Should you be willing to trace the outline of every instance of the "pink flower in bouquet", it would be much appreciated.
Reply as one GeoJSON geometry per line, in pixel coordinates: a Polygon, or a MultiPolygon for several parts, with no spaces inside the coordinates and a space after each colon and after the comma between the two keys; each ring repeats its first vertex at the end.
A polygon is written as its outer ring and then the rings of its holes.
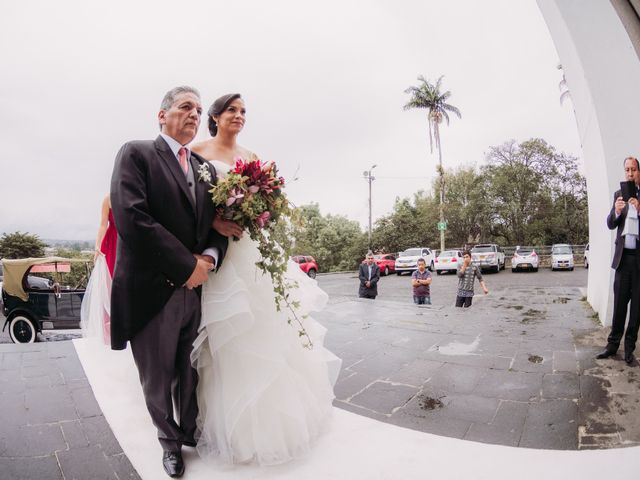
{"type": "Polygon", "coordinates": [[[264,211],[256,218],[256,222],[260,228],[264,228],[271,216],[271,213],[268,211],[264,211]]]}
{"type": "Polygon", "coordinates": [[[243,194],[236,189],[234,189],[229,192],[229,195],[226,201],[226,206],[230,206],[237,202],[237,203],[241,203],[242,199],[244,198],[244,194],[243,194]]]}

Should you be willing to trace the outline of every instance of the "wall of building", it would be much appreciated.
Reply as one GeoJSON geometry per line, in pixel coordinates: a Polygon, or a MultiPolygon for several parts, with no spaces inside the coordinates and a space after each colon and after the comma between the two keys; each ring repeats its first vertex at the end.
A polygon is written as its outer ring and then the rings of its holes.
{"type": "Polygon", "coordinates": [[[605,219],[612,205],[612,195],[623,178],[623,159],[630,155],[640,157],[640,60],[619,15],[623,15],[626,24],[637,22],[637,17],[628,17],[608,1],[560,0],[537,0],[556,47],[572,99],[583,152],[589,205],[590,266],[588,277],[587,299],[599,316],[603,324],[610,325],[611,321],[613,271],[610,266],[613,247],[614,233],[606,228],[605,219]]]}

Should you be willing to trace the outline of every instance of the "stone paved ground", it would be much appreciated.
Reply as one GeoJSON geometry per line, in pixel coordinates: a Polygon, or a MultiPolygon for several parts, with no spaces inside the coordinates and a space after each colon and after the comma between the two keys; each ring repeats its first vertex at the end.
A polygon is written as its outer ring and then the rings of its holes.
{"type": "MultiPolygon", "coordinates": [[[[427,432],[474,441],[524,447],[560,449],[606,448],[640,444],[640,368],[627,366],[621,359],[598,361],[592,359],[605,343],[606,331],[598,325],[579,288],[587,282],[585,272],[553,273],[542,271],[532,275],[504,273],[485,276],[492,294],[476,298],[471,310],[454,309],[455,276],[436,277],[433,288],[434,304],[431,308],[412,306],[407,290],[408,277],[389,276],[381,280],[379,299],[372,302],[354,298],[357,281],[352,274],[321,276],[319,282],[330,294],[329,306],[315,317],[328,327],[327,345],[344,360],[336,390],[336,406],[382,421],[427,432]]],[[[31,345],[6,344],[6,333],[0,337],[0,439],[0,479],[134,479],[138,477],[117,442],[98,407],[69,338],[78,333],[47,333],[41,342],[31,345]]]]}
{"type": "Polygon", "coordinates": [[[45,480],[64,479],[139,479],[137,474],[124,454],[99,408],[71,341],[60,341],[21,345],[7,344],[0,346],[0,453],[0,480],[39,479],[45,480]]]}
{"type": "Polygon", "coordinates": [[[577,449],[637,445],[640,441],[640,395],[638,366],[628,367],[621,359],[597,361],[592,357],[603,347],[606,333],[598,324],[579,287],[561,284],[568,278],[581,279],[587,275],[560,278],[561,273],[533,274],[529,277],[503,272],[485,277],[491,291],[488,297],[477,296],[471,309],[463,310],[452,306],[451,295],[455,295],[455,278],[434,278],[434,307],[415,307],[403,291],[408,279],[388,277],[381,280],[381,290],[387,294],[372,302],[338,294],[356,281],[351,274],[323,282],[332,295],[329,307],[316,317],[329,328],[327,344],[345,362],[336,389],[336,406],[383,421],[427,432],[475,441],[532,448],[577,449]],[[516,285],[531,281],[554,286],[516,285]]]}

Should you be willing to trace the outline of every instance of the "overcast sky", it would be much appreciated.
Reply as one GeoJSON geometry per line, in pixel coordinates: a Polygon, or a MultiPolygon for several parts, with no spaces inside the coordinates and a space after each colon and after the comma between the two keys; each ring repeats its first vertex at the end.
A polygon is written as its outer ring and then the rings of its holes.
{"type": "MultiPolygon", "coordinates": [[[[369,189],[362,172],[377,163],[373,188],[373,220],[391,212],[396,196],[410,196],[419,189],[428,189],[436,172],[437,154],[429,154],[425,111],[401,109],[409,98],[403,91],[421,74],[433,80],[444,74],[444,87],[452,92],[450,100],[463,114],[441,129],[444,167],[483,163],[488,147],[512,139],[544,138],[560,151],[582,157],[571,102],[559,103],[559,61],[552,40],[534,0],[436,1],[325,0],[316,3],[296,0],[214,1],[116,1],[27,0],[3,3],[0,14],[0,233],[18,230],[39,234],[42,238],[91,240],[95,237],[102,198],[108,191],[114,157],[121,144],[130,139],[154,139],[158,132],[156,116],[163,94],[174,85],[189,84],[200,89],[205,108],[222,93],[241,92],[247,104],[247,122],[239,142],[266,160],[276,160],[284,177],[299,176],[286,190],[294,204],[319,203],[322,213],[342,214],[367,226],[369,189]]],[[[208,138],[205,120],[196,139],[208,138]]]]}

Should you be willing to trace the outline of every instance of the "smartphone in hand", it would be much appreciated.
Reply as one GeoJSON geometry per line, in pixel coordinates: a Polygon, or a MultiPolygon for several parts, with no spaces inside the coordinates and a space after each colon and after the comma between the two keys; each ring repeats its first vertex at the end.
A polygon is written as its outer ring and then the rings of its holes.
{"type": "Polygon", "coordinates": [[[620,183],[621,191],[621,195],[624,201],[628,202],[630,198],[637,198],[636,193],[636,185],[634,181],[624,181],[620,183]]]}

